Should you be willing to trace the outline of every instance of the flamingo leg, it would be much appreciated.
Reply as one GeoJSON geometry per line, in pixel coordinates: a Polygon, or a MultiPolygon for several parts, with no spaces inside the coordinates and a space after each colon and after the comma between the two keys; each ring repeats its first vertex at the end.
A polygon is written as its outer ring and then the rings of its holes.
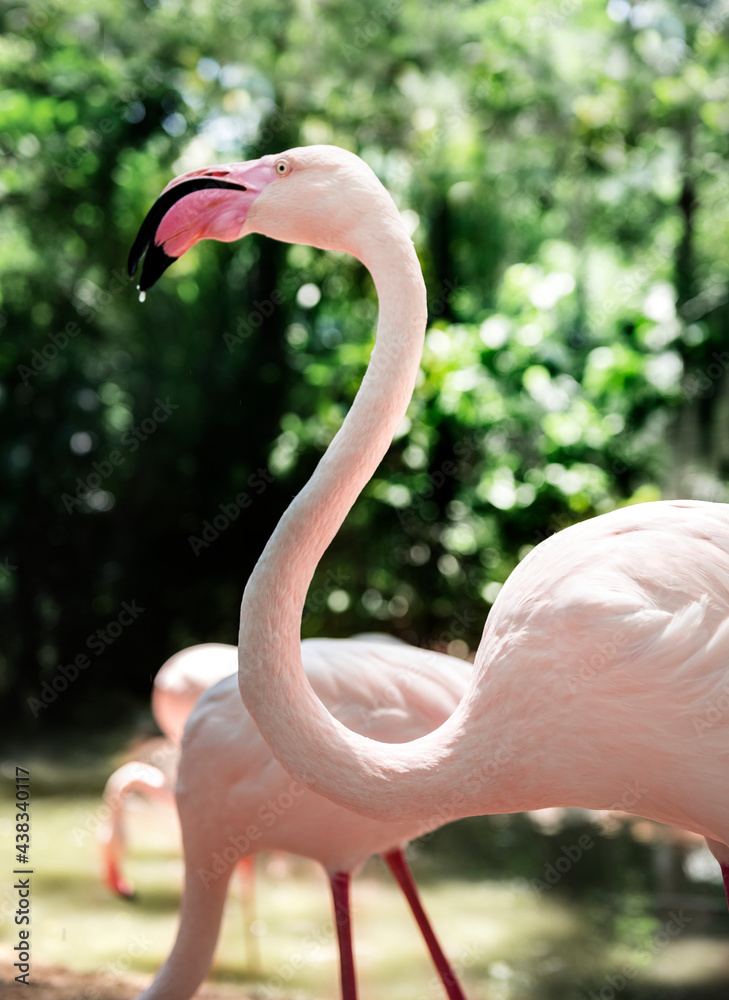
{"type": "Polygon", "coordinates": [[[126,843],[124,817],[124,804],[129,795],[135,793],[152,800],[170,803],[174,801],[173,794],[162,771],[155,766],[142,762],[131,761],[123,765],[113,773],[107,782],[104,793],[105,806],[109,813],[107,821],[100,825],[97,831],[97,838],[101,850],[104,878],[111,891],[125,898],[133,899],[135,895],[133,884],[122,876],[121,868],[126,852],[126,843]]]}
{"type": "Polygon", "coordinates": [[[340,956],[340,969],[342,1000],[357,1000],[357,991],[351,929],[351,921],[349,892],[351,879],[349,872],[335,872],[329,874],[332,893],[340,956]]]}
{"type": "Polygon", "coordinates": [[[240,859],[237,866],[242,895],[242,901],[246,957],[250,971],[257,973],[261,967],[261,957],[258,937],[252,932],[251,928],[256,918],[255,895],[255,858],[253,854],[240,859]]]}
{"type": "Polygon", "coordinates": [[[424,909],[411,872],[401,848],[396,848],[386,853],[383,857],[404,894],[409,904],[426,943],[435,966],[450,1000],[466,1000],[464,993],[450,963],[440,945],[424,909]]]}
{"type": "Polygon", "coordinates": [[[109,852],[105,852],[107,856],[103,858],[104,872],[104,878],[107,885],[114,893],[123,898],[131,900],[135,898],[135,892],[132,884],[123,877],[117,858],[115,856],[111,856],[109,852]]]}

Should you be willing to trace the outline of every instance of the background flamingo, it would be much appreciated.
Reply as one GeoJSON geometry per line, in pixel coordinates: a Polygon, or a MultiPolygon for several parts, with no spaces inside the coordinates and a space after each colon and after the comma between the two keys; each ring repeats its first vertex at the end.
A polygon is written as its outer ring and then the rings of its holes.
{"type": "Polygon", "coordinates": [[[408,405],[419,365],[426,321],[425,289],[417,256],[393,201],[373,173],[356,155],[334,147],[310,146],[253,161],[195,171],[173,180],[147,216],[130,256],[131,274],[147,249],[139,287],[148,288],[171,262],[204,237],[232,241],[255,231],[283,241],[352,253],[370,270],[381,302],[376,341],[366,376],[343,424],[310,480],[281,519],[246,586],[241,609],[239,680],[242,696],[267,741],[291,775],[343,805],[375,818],[427,820],[445,808],[461,816],[573,805],[597,809],[620,809],[700,833],[720,862],[729,899],[729,800],[724,793],[729,737],[729,712],[719,709],[726,694],[729,647],[729,511],[725,505],[685,501],[633,505],[566,529],[537,546],[515,570],[494,603],[478,650],[474,680],[455,714],[435,733],[399,747],[385,746],[348,731],[327,712],[307,682],[301,663],[299,632],[307,590],[318,562],[387,449],[408,405]],[[580,678],[580,666],[595,656],[602,665],[587,681],[580,678]]]}
{"type": "MultiPolygon", "coordinates": [[[[332,890],[340,952],[342,992],[345,1000],[357,998],[350,923],[349,890],[351,876],[373,853],[381,853],[404,892],[422,932],[450,1000],[463,1000],[463,993],[425,915],[402,850],[402,843],[441,824],[387,823],[362,817],[309,791],[289,777],[274,758],[242,704],[235,675],[220,682],[201,697],[188,722],[182,747],[177,793],[185,858],[185,886],[177,938],[170,956],[142,997],[146,1000],[188,1000],[209,969],[218,935],[228,880],[240,858],[273,848],[318,860],[328,872],[332,890]]],[[[409,740],[435,727],[451,714],[466,688],[472,667],[462,660],[398,643],[378,643],[362,640],[312,640],[302,642],[302,659],[314,689],[337,718],[355,731],[383,741],[409,740]]]]}
{"type": "MultiPolygon", "coordinates": [[[[152,761],[130,761],[125,763],[110,776],[103,791],[109,817],[97,828],[97,839],[101,847],[104,878],[110,889],[117,894],[128,898],[134,895],[133,886],[122,875],[121,866],[126,847],[124,823],[124,804],[129,795],[136,793],[150,799],[174,805],[174,786],[185,724],[200,695],[222,679],[237,671],[237,648],[228,644],[206,643],[192,646],[177,652],[165,662],[155,677],[152,694],[152,711],[156,722],[168,742],[152,755],[152,761]]],[[[252,867],[243,862],[241,876],[245,886],[244,899],[249,899],[252,891],[252,867]]]]}

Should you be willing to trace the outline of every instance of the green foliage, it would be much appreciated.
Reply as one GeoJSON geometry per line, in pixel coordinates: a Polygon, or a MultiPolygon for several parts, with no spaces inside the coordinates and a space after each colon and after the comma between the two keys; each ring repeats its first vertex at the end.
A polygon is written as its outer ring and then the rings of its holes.
{"type": "Polygon", "coordinates": [[[416,642],[464,653],[476,645],[489,604],[520,557],[548,534],[584,517],[678,489],[722,500],[728,452],[723,440],[727,300],[727,37],[719,4],[610,0],[428,4],[395,0],[376,5],[208,0],[88,4],[65,0],[16,5],[3,14],[0,110],[0,325],[2,496],[0,688],[16,725],[107,725],[145,695],[159,663],[182,645],[207,639],[234,641],[240,594],[268,534],[333,437],[359,385],[371,348],[377,308],[371,280],[354,260],[252,238],[233,246],[204,244],[177,262],[141,307],[123,266],[137,227],[162,186],[182,170],[312,142],[338,142],[368,159],[407,214],[429,289],[430,324],[419,385],[395,443],[319,568],[307,604],[303,634],[340,635],[381,627],[416,642]],[[57,698],[46,707],[28,706],[55,678],[57,698]],[[130,620],[123,602],[145,609],[130,620]]]}

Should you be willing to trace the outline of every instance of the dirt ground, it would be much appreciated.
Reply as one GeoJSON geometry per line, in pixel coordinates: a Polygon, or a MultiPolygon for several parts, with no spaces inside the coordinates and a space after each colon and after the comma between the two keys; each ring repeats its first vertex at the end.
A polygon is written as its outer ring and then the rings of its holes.
{"type": "MultiPolygon", "coordinates": [[[[0,961],[0,1000],[133,1000],[150,982],[151,976],[136,976],[114,977],[89,973],[76,973],[59,966],[42,965],[33,961],[31,965],[30,983],[26,986],[15,981],[16,970],[9,961],[0,961]]],[[[195,1000],[255,1000],[254,996],[240,987],[211,984],[203,987],[195,995],[195,1000]]]]}

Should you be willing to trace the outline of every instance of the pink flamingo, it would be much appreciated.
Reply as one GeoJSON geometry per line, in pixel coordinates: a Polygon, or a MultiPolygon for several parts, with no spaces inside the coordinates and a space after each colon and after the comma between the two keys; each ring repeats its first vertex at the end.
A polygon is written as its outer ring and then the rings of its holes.
{"type": "MultiPolygon", "coordinates": [[[[123,813],[125,799],[133,793],[174,806],[174,785],[185,723],[201,694],[219,681],[237,672],[237,648],[228,644],[206,643],[188,647],[170,657],[159,670],[154,680],[152,696],[152,711],[156,722],[169,742],[164,748],[153,755],[154,763],[135,761],[126,762],[109,777],[104,790],[104,801],[108,811],[108,819],[97,828],[97,839],[101,848],[105,882],[113,892],[128,899],[134,896],[134,888],[121,874],[121,863],[126,847],[123,813]]],[[[247,887],[244,897],[249,898],[252,879],[250,863],[242,863],[241,877],[247,887]]]]}
{"type": "MultiPolygon", "coordinates": [[[[185,858],[185,883],[178,934],[172,952],[141,1000],[188,1000],[208,971],[217,940],[228,881],[239,860],[265,850],[280,850],[312,858],[325,866],[331,883],[339,947],[342,993],[345,1000],[356,1000],[356,983],[350,924],[349,893],[351,875],[373,854],[381,853],[407,898],[450,1000],[465,1000],[461,989],[424,912],[401,847],[404,842],[442,823],[424,827],[413,823],[385,823],[363,817],[309,791],[293,780],[275,760],[241,701],[235,675],[218,683],[201,697],[187,723],[180,761],[177,794],[185,858]]],[[[356,640],[311,639],[301,643],[302,659],[311,684],[328,707],[347,727],[381,741],[409,740],[435,727],[450,715],[466,688],[472,667],[459,659],[402,644],[356,640]]]]}
{"type": "Polygon", "coordinates": [[[242,698],[280,763],[303,784],[347,807],[383,820],[427,820],[446,811],[455,816],[524,811],[559,805],[622,810],[701,834],[720,863],[729,900],[729,798],[723,792],[729,741],[729,506],[714,503],[668,501],[629,506],[567,528],[536,546],[511,575],[493,605],[477,652],[475,676],[458,709],[436,732],[401,746],[383,745],[349,731],[329,714],[309,686],[302,668],[299,638],[302,611],[313,572],[356,498],[383,457],[406,410],[418,371],[426,322],[426,297],[419,261],[395,205],[372,171],[354,154],[329,146],[310,146],[247,162],[196,170],[172,181],[148,214],[129,258],[132,274],[147,247],[139,288],[147,289],[170,263],[203,238],[233,241],[254,231],[284,241],[351,253],[371,271],[380,302],[376,342],[364,380],[349,413],[310,480],[282,517],[246,586],[241,609],[239,681],[242,698]]]}

